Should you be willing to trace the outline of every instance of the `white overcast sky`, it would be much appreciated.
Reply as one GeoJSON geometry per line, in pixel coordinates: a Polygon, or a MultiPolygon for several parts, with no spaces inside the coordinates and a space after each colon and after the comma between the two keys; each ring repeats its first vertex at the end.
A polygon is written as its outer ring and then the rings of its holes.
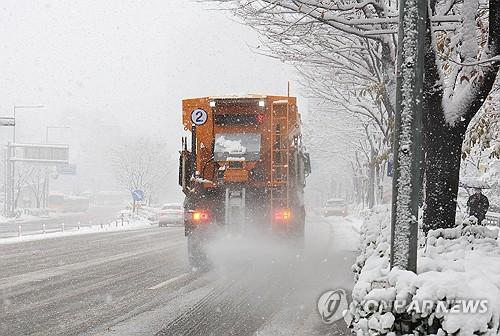
{"type": "MultiPolygon", "coordinates": [[[[257,34],[253,31],[235,22],[228,12],[206,10],[213,7],[186,0],[153,0],[143,1],[121,0],[88,0],[54,1],[2,0],[0,6],[0,34],[1,38],[0,69],[0,115],[11,115],[14,105],[43,104],[45,108],[32,110],[18,109],[17,141],[39,141],[45,137],[45,125],[71,125],[70,135],[78,135],[79,142],[84,142],[86,136],[100,136],[102,124],[107,129],[117,129],[121,135],[150,134],[176,146],[181,133],[180,118],[180,99],[187,97],[236,93],[263,93],[286,94],[286,82],[295,78],[291,68],[275,60],[252,53],[247,45],[258,45],[257,34]]],[[[60,136],[58,130],[51,130],[50,137],[60,136]]],[[[4,138],[9,130],[1,129],[4,138]]]]}
{"type": "MultiPolygon", "coordinates": [[[[153,141],[165,143],[165,150],[177,157],[182,133],[181,124],[181,98],[238,93],[286,94],[287,81],[291,80],[294,87],[294,73],[290,67],[276,60],[252,53],[248,45],[255,46],[259,44],[257,34],[249,28],[237,23],[230,13],[212,10],[214,6],[187,0],[73,0],[69,1],[1,0],[0,5],[0,116],[11,116],[15,105],[45,105],[40,109],[17,109],[16,142],[39,142],[45,139],[46,126],[70,126],[71,129],[50,129],[49,142],[70,143],[70,159],[79,166],[79,176],[86,181],[92,179],[95,186],[109,181],[110,165],[103,157],[106,150],[122,137],[149,136],[153,141]]],[[[0,128],[0,143],[5,143],[13,136],[10,128],[0,128]]],[[[168,184],[174,190],[178,190],[174,173],[168,184]]]]}

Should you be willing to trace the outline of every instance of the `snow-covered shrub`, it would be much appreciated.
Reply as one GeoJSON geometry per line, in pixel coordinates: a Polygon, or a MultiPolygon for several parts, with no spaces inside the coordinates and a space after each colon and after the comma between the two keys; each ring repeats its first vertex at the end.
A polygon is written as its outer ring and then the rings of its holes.
{"type": "Polygon", "coordinates": [[[125,210],[122,210],[118,216],[117,215],[118,219],[122,219],[125,221],[130,223],[134,222],[155,222],[157,219],[159,209],[154,207],[144,206],[140,206],[142,207],[137,208],[135,212],[130,208],[125,210]]]}
{"type": "Polygon", "coordinates": [[[387,206],[375,206],[373,212],[366,217],[360,231],[360,254],[357,258],[355,263],[352,268],[355,275],[355,281],[359,283],[359,279],[362,268],[366,271],[361,281],[366,281],[370,283],[378,277],[377,270],[379,270],[386,266],[385,264],[389,259],[390,245],[390,214],[387,206]],[[371,260],[371,264],[365,267],[365,263],[371,255],[375,254],[380,257],[380,263],[384,264],[383,266],[378,263],[376,257],[371,260]],[[367,270],[372,269],[373,271],[370,278],[368,277],[367,270]],[[385,263],[381,261],[383,260],[387,261],[385,263]]]}
{"type": "Polygon", "coordinates": [[[378,209],[366,219],[361,230],[361,253],[353,267],[357,280],[352,292],[353,301],[345,315],[345,320],[358,335],[436,335],[440,336],[453,335],[499,335],[500,329],[500,251],[497,229],[492,230],[482,226],[475,225],[473,221],[466,219],[455,228],[435,230],[428,234],[426,244],[419,249],[418,274],[397,269],[390,270],[389,264],[390,240],[390,212],[378,209]],[[475,307],[478,311],[470,312],[475,307]]]}

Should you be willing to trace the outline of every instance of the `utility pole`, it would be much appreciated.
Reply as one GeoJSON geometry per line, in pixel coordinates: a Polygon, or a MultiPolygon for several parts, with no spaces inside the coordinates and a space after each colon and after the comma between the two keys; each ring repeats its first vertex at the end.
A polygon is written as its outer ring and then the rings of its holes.
{"type": "MultiPolygon", "coordinates": [[[[8,201],[10,198],[9,190],[8,186],[10,186],[9,178],[10,176],[10,170],[9,172],[10,167],[8,163],[9,153],[8,154],[9,146],[6,146],[4,152],[4,199],[3,208],[4,206],[3,212],[4,216],[7,216],[9,207],[8,201]]],[[[0,127],[6,126],[13,127],[15,126],[15,117],[5,117],[1,116],[0,119],[0,127]]]]}
{"type": "Polygon", "coordinates": [[[397,85],[394,142],[394,164],[391,233],[391,268],[395,267],[415,272],[417,267],[418,227],[418,213],[420,182],[420,155],[422,124],[422,110],[424,63],[424,44],[426,31],[427,13],[427,0],[399,0],[399,28],[397,68],[397,85]]]}

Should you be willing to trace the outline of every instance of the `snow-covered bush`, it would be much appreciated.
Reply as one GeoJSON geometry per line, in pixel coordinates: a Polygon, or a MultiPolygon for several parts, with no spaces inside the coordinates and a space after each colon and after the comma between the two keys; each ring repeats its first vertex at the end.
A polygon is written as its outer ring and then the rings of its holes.
{"type": "Polygon", "coordinates": [[[154,207],[144,206],[138,207],[135,212],[131,209],[131,205],[126,209],[121,211],[119,215],[118,214],[118,219],[122,219],[127,222],[131,223],[142,222],[150,222],[152,223],[157,221],[159,209],[154,207]]]}
{"type": "Polygon", "coordinates": [[[352,294],[353,301],[345,315],[346,321],[358,335],[462,335],[498,335],[500,331],[500,253],[497,229],[492,230],[482,226],[475,225],[473,220],[465,220],[454,229],[441,229],[429,232],[425,246],[419,249],[418,266],[418,274],[397,269],[390,270],[389,264],[390,240],[390,213],[379,208],[365,220],[361,230],[361,253],[353,267],[356,279],[352,294]]]}
{"type": "Polygon", "coordinates": [[[384,269],[388,267],[390,248],[390,213],[387,206],[376,206],[371,214],[367,215],[360,231],[360,254],[357,258],[353,268],[355,275],[355,279],[360,289],[362,283],[368,286],[375,280],[381,276],[380,272],[384,269]],[[369,265],[365,264],[369,258],[369,265]],[[360,274],[363,269],[364,271],[363,275],[360,274]]]}

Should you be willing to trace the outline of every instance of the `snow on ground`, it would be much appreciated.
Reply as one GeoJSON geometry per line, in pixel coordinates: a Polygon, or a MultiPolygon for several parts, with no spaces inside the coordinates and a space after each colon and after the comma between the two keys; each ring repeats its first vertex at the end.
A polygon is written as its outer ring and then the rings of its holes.
{"type": "MultiPolygon", "coordinates": [[[[191,273],[180,280],[174,280],[181,287],[172,302],[129,318],[122,319],[104,331],[99,331],[96,335],[123,335],[153,334],[161,328],[176,322],[181,325],[185,319],[193,329],[201,314],[202,323],[207,325],[198,328],[209,330],[218,327],[210,324],[217,320],[217,315],[229,313],[232,319],[228,324],[239,324],[243,315],[246,320],[248,330],[252,330],[256,324],[260,325],[254,335],[262,336],[307,335],[316,336],[329,334],[338,335],[345,335],[346,329],[344,324],[329,325],[323,324],[317,311],[317,299],[326,289],[351,288],[353,284],[350,269],[359,247],[359,229],[360,221],[353,217],[325,217],[314,214],[307,215],[305,250],[299,253],[284,241],[258,236],[243,237],[232,235],[221,237],[210,245],[210,258],[213,268],[207,273],[191,273]],[[202,287],[180,285],[193,280],[199,284],[204,283],[202,287]],[[262,321],[252,322],[253,314],[262,314],[262,321]],[[213,314],[218,308],[223,310],[213,314]],[[200,306],[209,310],[200,310],[200,306]]],[[[173,286],[172,279],[164,279],[167,285],[154,289],[161,293],[173,286]]]]}
{"type": "Polygon", "coordinates": [[[325,219],[330,225],[328,226],[329,230],[329,234],[333,235],[332,242],[336,250],[343,251],[358,251],[360,242],[359,243],[359,238],[360,228],[362,223],[361,219],[352,216],[346,217],[333,216],[329,217],[325,217],[325,219]]]}
{"type": "Polygon", "coordinates": [[[296,297],[288,298],[290,300],[279,312],[255,334],[259,336],[309,335],[313,336],[329,334],[334,335],[343,335],[345,331],[338,324],[332,325],[324,325],[320,320],[315,306],[311,312],[310,303],[316,304],[317,299],[323,291],[340,288],[351,289],[353,284],[350,266],[359,250],[359,233],[356,229],[362,221],[354,216],[349,217],[308,215],[306,230],[306,242],[303,260],[304,264],[298,274],[300,281],[303,285],[295,290],[296,297]]]}
{"type": "Polygon", "coordinates": [[[387,335],[404,334],[400,322],[409,319],[412,329],[416,331],[416,335],[497,335],[500,331],[500,251],[497,228],[492,229],[475,225],[470,221],[458,222],[456,228],[431,231],[418,253],[418,275],[397,269],[389,270],[390,235],[390,211],[386,208],[375,208],[373,214],[366,219],[361,230],[361,253],[353,267],[357,280],[352,293],[353,301],[346,315],[346,322],[350,323],[358,335],[387,335]],[[472,312],[463,306],[475,307],[476,311],[472,312]],[[485,311],[481,310],[483,303],[486,307],[485,311]]]}
{"type": "Polygon", "coordinates": [[[42,217],[43,216],[38,216],[22,214],[18,217],[5,217],[1,215],[0,216],[0,224],[11,223],[22,223],[30,221],[37,220],[44,218],[57,218],[53,214],[42,217]]]}
{"type": "Polygon", "coordinates": [[[150,227],[154,223],[146,216],[137,216],[127,215],[122,226],[121,221],[111,222],[106,224],[102,224],[87,226],[83,226],[79,228],[73,228],[62,231],[23,235],[19,237],[0,238],[0,245],[24,242],[38,240],[71,236],[84,234],[104,232],[111,232],[129,230],[135,230],[150,227]]]}
{"type": "Polygon", "coordinates": [[[66,213],[51,212],[45,209],[19,209],[19,216],[15,217],[5,217],[2,215],[0,215],[0,224],[11,223],[20,223],[20,224],[32,221],[48,219],[57,219],[75,215],[76,214],[81,214],[81,212],[64,212],[66,213]]]}

